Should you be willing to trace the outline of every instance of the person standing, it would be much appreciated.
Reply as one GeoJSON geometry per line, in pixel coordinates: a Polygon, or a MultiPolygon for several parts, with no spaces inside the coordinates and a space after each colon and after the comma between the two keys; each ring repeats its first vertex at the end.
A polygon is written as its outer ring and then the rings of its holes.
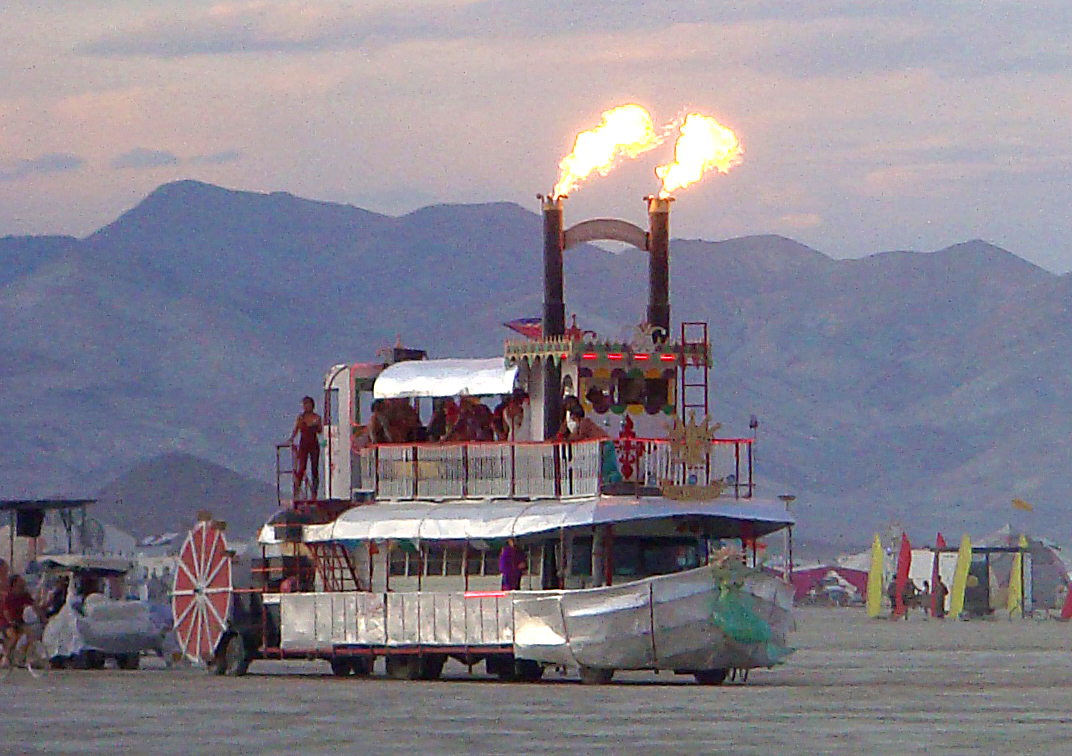
{"type": "Polygon", "coordinates": [[[298,416],[288,443],[293,444],[295,437],[299,438],[295,458],[294,483],[294,498],[297,500],[307,469],[310,473],[311,491],[311,500],[316,501],[319,484],[319,435],[323,429],[322,419],[315,411],[315,401],[306,395],[302,400],[303,412],[298,416]]]}
{"type": "Polygon", "coordinates": [[[935,618],[941,619],[945,617],[945,602],[948,594],[948,590],[940,576],[934,589],[936,594],[935,601],[935,618]]]}
{"type": "Polygon", "coordinates": [[[502,590],[520,590],[522,576],[527,572],[527,559],[523,550],[518,547],[515,538],[509,538],[506,545],[501,550],[499,560],[499,567],[502,578],[502,590]]]}

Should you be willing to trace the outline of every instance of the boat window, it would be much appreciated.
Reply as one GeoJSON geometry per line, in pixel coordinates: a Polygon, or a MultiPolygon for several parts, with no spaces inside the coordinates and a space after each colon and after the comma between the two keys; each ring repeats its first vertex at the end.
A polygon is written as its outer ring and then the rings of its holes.
{"type": "Polygon", "coordinates": [[[500,549],[489,549],[483,553],[484,575],[500,575],[499,564],[500,549]]]}
{"type": "Polygon", "coordinates": [[[483,552],[470,547],[466,552],[465,561],[465,573],[471,576],[475,575],[477,576],[481,574],[483,562],[483,552]]]}
{"type": "Polygon", "coordinates": [[[445,550],[442,546],[436,545],[427,545],[425,549],[426,568],[425,575],[430,576],[443,576],[445,561],[445,550]]]}
{"type": "Polygon", "coordinates": [[[582,537],[572,539],[572,545],[570,565],[570,576],[587,576],[591,575],[592,569],[592,537],[582,537]]]}
{"type": "Polygon", "coordinates": [[[669,574],[699,567],[702,562],[700,543],[696,539],[686,538],[645,538],[623,537],[614,539],[612,548],[613,556],[614,575],[620,577],[642,577],[669,574]]]}
{"type": "Polygon", "coordinates": [[[407,573],[407,553],[398,547],[394,547],[389,550],[388,563],[389,575],[396,577],[405,576],[407,573]]]}
{"type": "Polygon", "coordinates": [[[542,573],[543,559],[543,548],[542,544],[532,544],[528,550],[528,572],[530,576],[538,576],[542,573]]]}
{"type": "Polygon", "coordinates": [[[445,574],[448,576],[462,575],[464,548],[460,546],[451,546],[446,548],[445,553],[445,574]]]}

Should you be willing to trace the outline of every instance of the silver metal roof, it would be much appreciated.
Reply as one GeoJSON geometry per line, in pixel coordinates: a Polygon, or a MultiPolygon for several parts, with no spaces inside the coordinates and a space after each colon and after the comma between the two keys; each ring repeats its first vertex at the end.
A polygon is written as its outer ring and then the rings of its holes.
{"type": "Polygon", "coordinates": [[[517,366],[507,367],[502,357],[486,359],[447,359],[397,362],[385,369],[376,379],[373,391],[375,398],[445,397],[463,395],[479,396],[505,394],[512,392],[518,370],[517,366]]]}
{"type": "MultiPolygon", "coordinates": [[[[731,499],[695,502],[677,501],[654,497],[637,499],[629,497],[601,496],[596,498],[568,502],[552,501],[522,502],[509,500],[382,504],[362,505],[346,511],[331,523],[304,526],[304,541],[311,542],[402,539],[413,540],[460,540],[493,539],[539,534],[569,528],[611,523],[686,517],[703,519],[720,537],[764,536],[795,522],[781,503],[731,499]]],[[[275,543],[274,529],[269,525],[262,528],[261,543],[275,543]]]]}

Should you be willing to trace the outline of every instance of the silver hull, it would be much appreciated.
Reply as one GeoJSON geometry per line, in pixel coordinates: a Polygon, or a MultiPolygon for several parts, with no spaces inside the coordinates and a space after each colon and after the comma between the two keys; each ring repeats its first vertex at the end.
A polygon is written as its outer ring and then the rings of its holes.
{"type": "Polygon", "coordinates": [[[561,665],[619,669],[652,669],[699,670],[772,666],[784,658],[787,633],[793,628],[791,588],[778,579],[750,570],[712,566],[612,587],[579,590],[474,594],[442,592],[400,593],[313,593],[280,595],[282,648],[288,652],[327,653],[338,647],[422,648],[477,653],[512,649],[516,658],[561,665]],[[726,591],[733,597],[736,626],[726,624],[726,591]],[[741,636],[741,610],[752,635],[762,630],[763,639],[741,636]]]}
{"type": "Polygon", "coordinates": [[[667,669],[685,671],[774,666],[788,654],[787,633],[793,629],[792,589],[782,581],[755,571],[712,566],[673,575],[652,578],[620,586],[573,591],[514,594],[514,654],[519,658],[573,667],[578,666],[609,669],[667,669]]]}

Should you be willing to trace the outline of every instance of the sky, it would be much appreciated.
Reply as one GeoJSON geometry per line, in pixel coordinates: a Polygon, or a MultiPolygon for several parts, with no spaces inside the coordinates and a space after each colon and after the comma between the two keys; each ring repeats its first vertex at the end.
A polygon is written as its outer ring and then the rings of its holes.
{"type": "MultiPolygon", "coordinates": [[[[1072,271],[1072,4],[1064,0],[887,2],[770,0],[747,2],[607,0],[416,0],[216,3],[199,0],[6,0],[0,35],[0,235],[63,233],[82,236],[113,220],[162,183],[186,177],[251,191],[282,191],[398,215],[428,204],[512,201],[538,212],[537,192],[548,192],[577,132],[597,125],[602,111],[629,101],[644,105],[661,124],[689,110],[710,114],[736,131],[745,151],[740,166],[677,193],[671,220],[673,237],[713,239],[768,233],[789,236],[835,257],[856,257],[892,249],[928,251],[980,237],[1056,272],[1072,271]]],[[[658,190],[653,168],[672,157],[669,144],[584,184],[566,200],[566,224],[594,217],[619,217],[645,226],[644,196],[658,190]]]]}

